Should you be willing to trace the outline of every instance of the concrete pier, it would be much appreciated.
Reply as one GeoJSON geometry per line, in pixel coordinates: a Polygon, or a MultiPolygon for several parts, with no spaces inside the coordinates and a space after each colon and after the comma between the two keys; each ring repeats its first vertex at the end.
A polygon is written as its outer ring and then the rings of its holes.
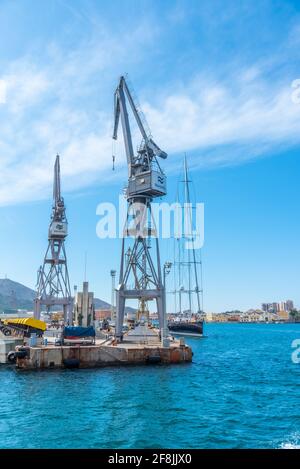
{"type": "Polygon", "coordinates": [[[9,337],[9,338],[6,337],[1,334],[0,337],[0,364],[4,364],[8,363],[7,356],[9,352],[14,351],[15,351],[16,346],[24,344],[23,343],[23,339],[13,337],[13,338],[9,337]]]}
{"type": "Polygon", "coordinates": [[[158,343],[143,344],[125,341],[120,344],[114,345],[109,341],[103,341],[94,345],[82,345],[60,346],[51,345],[45,346],[29,347],[25,348],[26,352],[26,356],[17,357],[16,365],[17,369],[28,370],[70,368],[92,368],[108,366],[133,365],[142,365],[158,363],[165,364],[171,364],[191,362],[192,358],[192,351],[190,347],[177,340],[171,342],[170,347],[163,347],[158,343]]]}

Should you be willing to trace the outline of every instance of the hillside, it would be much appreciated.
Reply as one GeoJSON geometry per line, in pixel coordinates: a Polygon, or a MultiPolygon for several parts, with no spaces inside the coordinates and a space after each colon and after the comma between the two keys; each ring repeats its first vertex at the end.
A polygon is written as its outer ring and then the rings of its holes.
{"type": "MultiPolygon", "coordinates": [[[[33,301],[35,297],[35,291],[29,288],[22,284],[7,278],[3,279],[0,279],[0,312],[6,309],[26,309],[32,312],[33,308],[33,301]]],[[[95,305],[95,309],[108,309],[112,306],[110,304],[96,297],[94,300],[95,305]]],[[[126,312],[131,312],[136,311],[130,307],[126,307],[126,312]]]]}
{"type": "Polygon", "coordinates": [[[19,283],[6,278],[4,279],[0,279],[0,310],[2,311],[5,309],[24,309],[33,310],[33,302],[35,295],[35,291],[19,283]]]}

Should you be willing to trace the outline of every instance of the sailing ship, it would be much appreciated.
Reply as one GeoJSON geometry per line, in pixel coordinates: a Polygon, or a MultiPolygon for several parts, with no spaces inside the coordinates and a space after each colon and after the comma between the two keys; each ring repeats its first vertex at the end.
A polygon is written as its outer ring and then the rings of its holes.
{"type": "MultiPolygon", "coordinates": [[[[203,325],[204,321],[203,304],[202,271],[201,249],[195,249],[195,237],[197,233],[193,232],[192,223],[192,211],[194,207],[191,202],[190,188],[191,182],[188,173],[187,160],[185,155],[184,160],[184,180],[182,181],[184,190],[183,199],[186,209],[184,213],[191,219],[184,225],[189,227],[188,232],[184,232],[182,236],[174,237],[174,292],[174,309],[175,313],[174,318],[168,321],[168,328],[171,334],[188,336],[203,337],[203,325]],[[189,243],[189,249],[185,248],[187,240],[189,243]]],[[[180,190],[178,190],[177,198],[180,203],[180,190]]]]}

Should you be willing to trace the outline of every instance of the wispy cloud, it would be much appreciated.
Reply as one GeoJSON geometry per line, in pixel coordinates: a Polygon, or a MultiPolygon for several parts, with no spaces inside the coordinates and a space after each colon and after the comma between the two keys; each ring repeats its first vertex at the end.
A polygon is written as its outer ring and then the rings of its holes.
{"type": "Polygon", "coordinates": [[[5,81],[4,80],[0,80],[0,104],[4,104],[6,101],[6,91],[7,85],[5,81]]]}
{"type": "MultiPolygon", "coordinates": [[[[0,201],[2,205],[43,198],[51,194],[52,168],[55,155],[58,151],[62,156],[62,167],[65,190],[76,190],[94,183],[111,169],[112,96],[118,75],[128,69],[139,74],[139,67],[153,66],[150,56],[147,62],[147,53],[157,47],[161,38],[162,25],[140,18],[137,28],[119,34],[98,25],[95,32],[75,46],[67,49],[59,43],[52,42],[38,54],[30,53],[8,64],[0,80],[0,166],[1,172],[0,201]]],[[[141,103],[157,143],[173,156],[166,165],[171,169],[178,153],[185,151],[196,154],[190,166],[214,166],[235,164],[299,143],[300,106],[291,101],[291,77],[284,73],[278,78],[278,64],[282,58],[277,58],[266,62],[251,63],[246,68],[237,62],[226,73],[223,78],[214,78],[212,72],[199,74],[199,65],[195,62],[195,74],[183,84],[178,80],[170,92],[170,78],[167,85],[161,83],[153,88],[151,81],[151,67],[149,67],[149,83],[145,83],[148,94],[152,89],[151,98],[144,98],[141,103]],[[276,80],[271,79],[273,71],[277,76],[276,80]]],[[[287,41],[290,49],[298,40],[298,29],[296,24],[287,41]]],[[[173,10],[172,22],[184,20],[182,9],[173,10]]],[[[95,16],[84,17],[75,9],[72,13],[87,22],[95,23],[95,16]]]]}
{"type": "Polygon", "coordinates": [[[52,43],[45,49],[46,61],[30,55],[10,63],[2,78],[3,88],[3,103],[0,109],[0,166],[2,177],[0,188],[0,204],[7,204],[47,197],[51,192],[53,162],[57,152],[62,154],[61,162],[65,189],[72,190],[84,187],[95,182],[111,165],[111,153],[112,113],[113,91],[119,72],[115,63],[115,56],[122,68],[131,63],[131,58],[127,59],[128,47],[133,53],[134,60],[138,62],[138,55],[141,48],[153,39],[147,32],[147,24],[140,24],[136,29],[123,36],[122,44],[117,37],[111,37],[103,30],[75,48],[67,52],[56,44],[52,43]]]}
{"type": "Polygon", "coordinates": [[[279,147],[289,147],[300,143],[300,106],[292,102],[292,88],[289,80],[276,85],[257,77],[258,72],[252,67],[238,76],[233,74],[231,85],[220,83],[212,83],[200,77],[186,86],[184,90],[165,97],[159,108],[153,106],[149,103],[144,104],[145,112],[155,135],[160,142],[164,142],[164,146],[172,153],[197,150],[197,160],[194,164],[209,166],[224,164],[237,164],[236,156],[239,148],[243,148],[244,155],[241,162],[248,160],[270,151],[276,152],[279,147]]]}

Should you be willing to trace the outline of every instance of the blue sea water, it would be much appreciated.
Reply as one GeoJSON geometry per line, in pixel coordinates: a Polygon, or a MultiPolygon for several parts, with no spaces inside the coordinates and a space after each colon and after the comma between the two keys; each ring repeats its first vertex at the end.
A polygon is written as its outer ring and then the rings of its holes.
{"type": "Polygon", "coordinates": [[[0,448],[7,448],[242,448],[289,448],[300,447],[300,366],[291,361],[292,341],[300,338],[300,324],[207,324],[206,329],[207,339],[186,339],[194,350],[193,364],[166,366],[158,366],[34,372],[19,372],[5,366],[0,367],[0,448]]]}

